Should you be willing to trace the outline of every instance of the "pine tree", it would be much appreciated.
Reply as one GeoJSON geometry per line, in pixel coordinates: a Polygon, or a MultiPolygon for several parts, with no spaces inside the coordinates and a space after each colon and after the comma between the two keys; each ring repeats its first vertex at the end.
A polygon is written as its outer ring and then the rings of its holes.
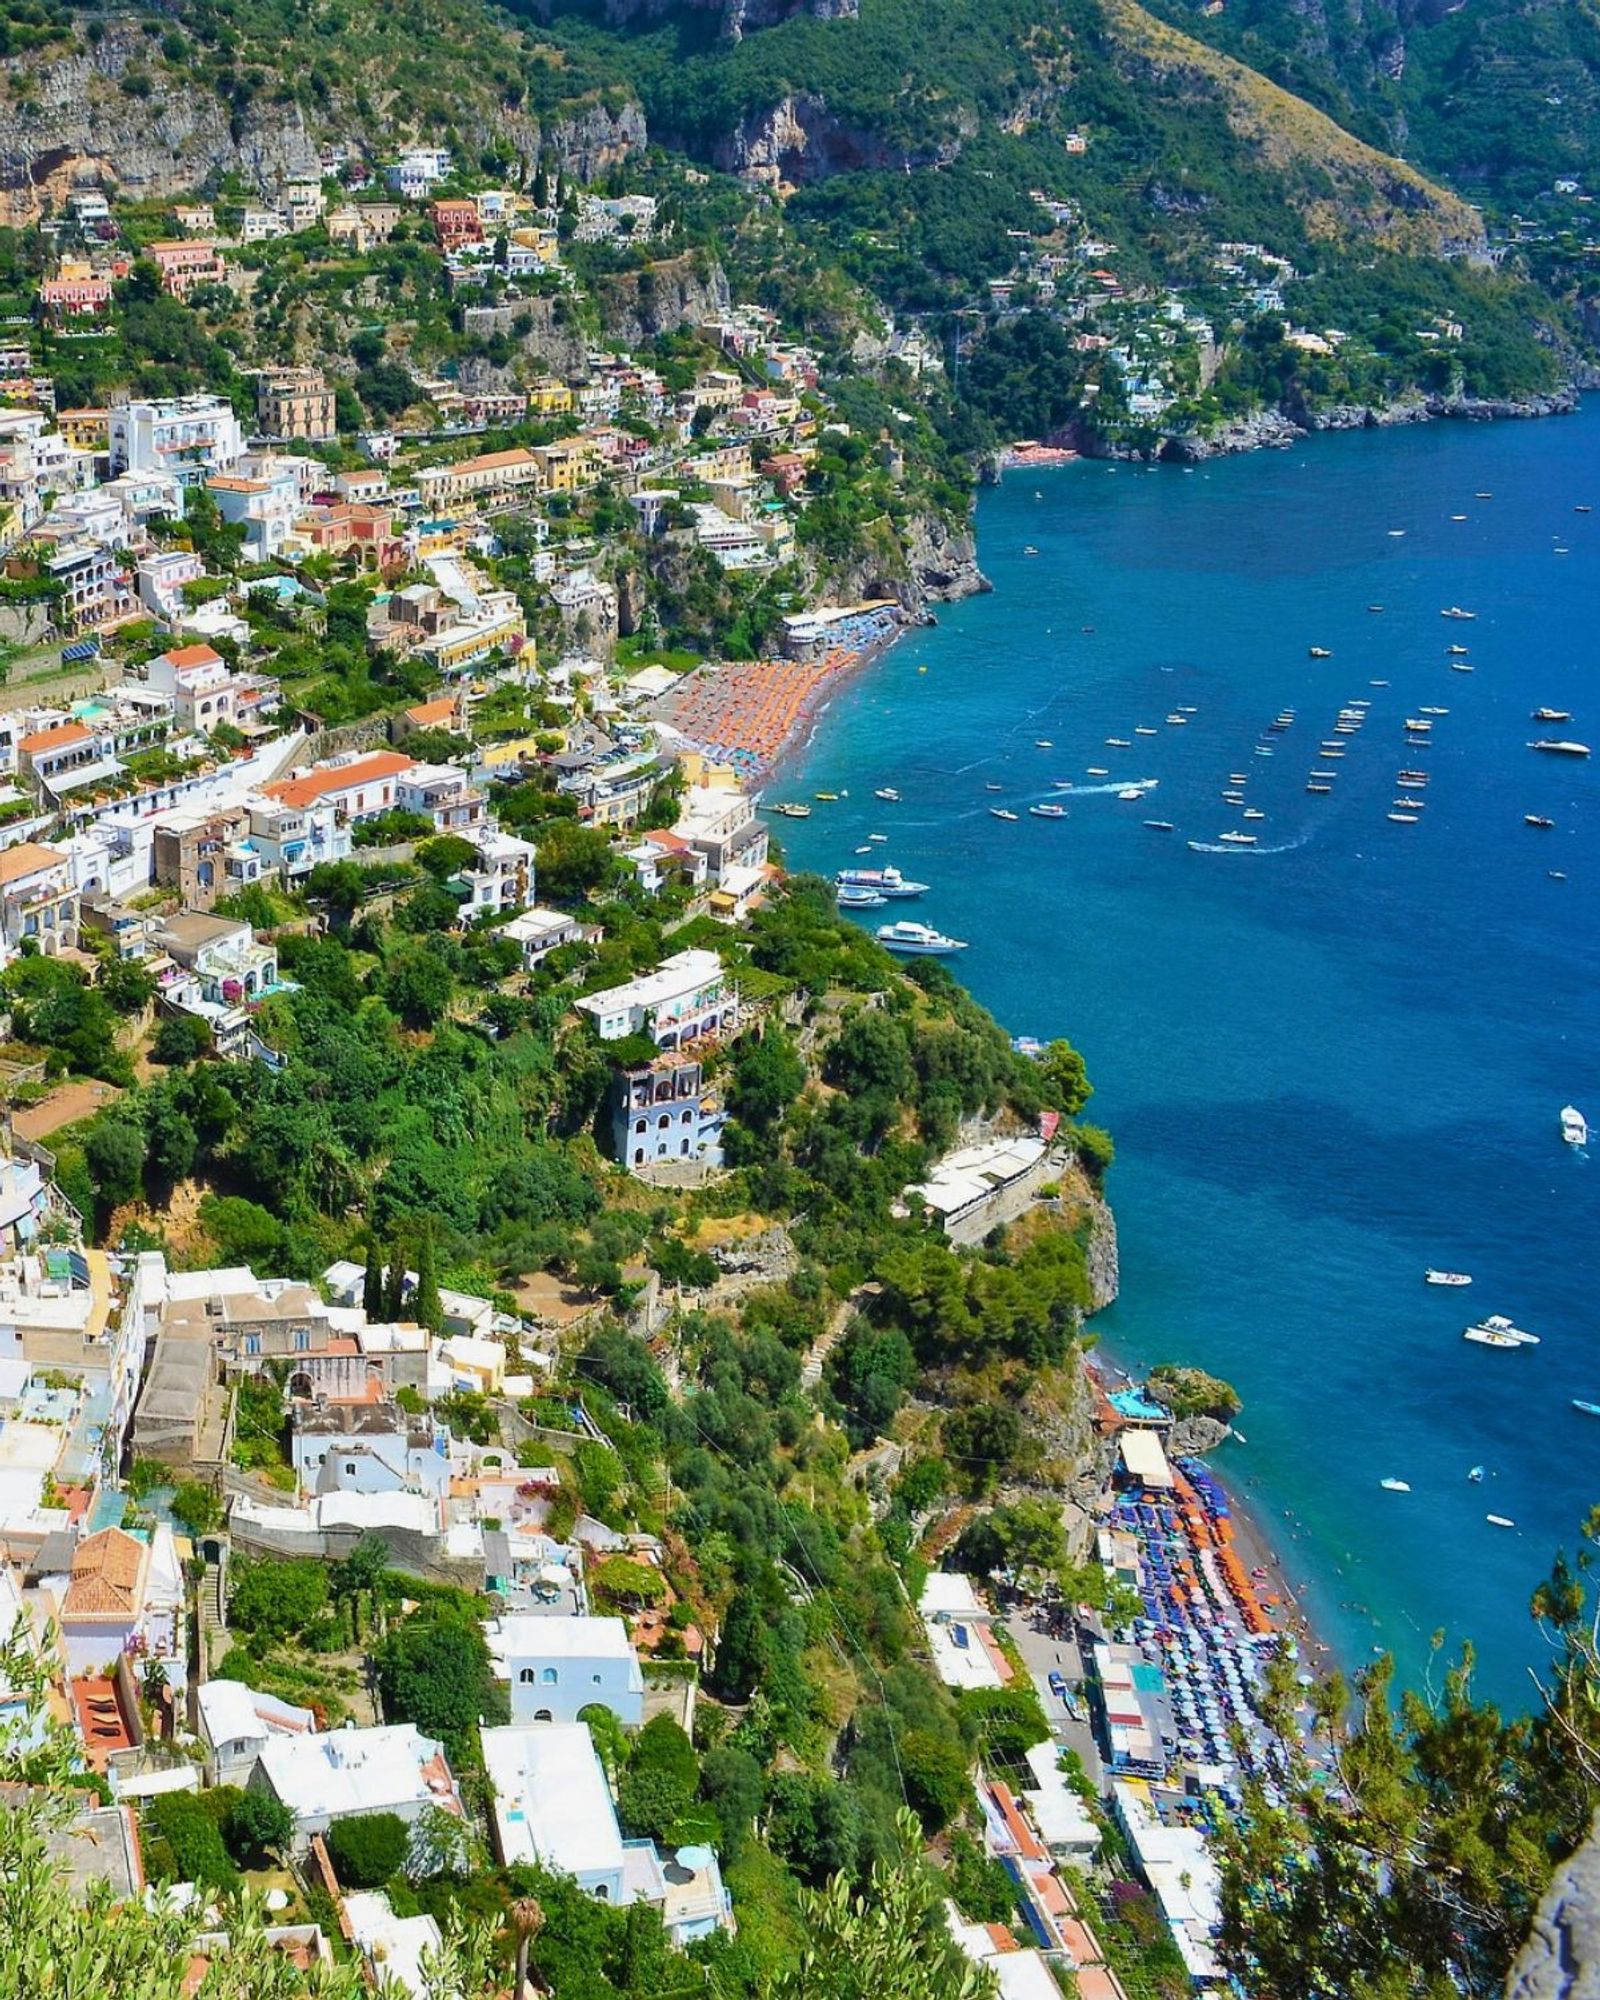
{"type": "Polygon", "coordinates": [[[383,1308],[383,1318],[388,1322],[398,1321],[403,1313],[406,1269],[404,1248],[400,1239],[396,1238],[391,1243],[385,1281],[383,1308]]]}
{"type": "Polygon", "coordinates": [[[443,1322],[443,1313],[437,1280],[433,1232],[431,1223],[423,1227],[418,1248],[418,1281],[413,1303],[413,1316],[420,1325],[434,1333],[440,1332],[443,1322]]]}
{"type": "Polygon", "coordinates": [[[362,1298],[363,1309],[369,1322],[380,1322],[384,1317],[384,1268],[382,1254],[376,1234],[368,1232],[362,1298]]]}

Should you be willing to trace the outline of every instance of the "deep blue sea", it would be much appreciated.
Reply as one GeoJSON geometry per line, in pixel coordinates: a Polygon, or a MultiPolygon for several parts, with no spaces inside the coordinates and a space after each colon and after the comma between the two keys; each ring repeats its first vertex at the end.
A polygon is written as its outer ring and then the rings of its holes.
{"type": "Polygon", "coordinates": [[[1569,419],[1334,436],[1188,471],[1090,464],[1009,476],[978,505],[979,554],[995,593],[951,608],[840,693],[768,799],[847,791],[803,823],[778,822],[792,864],[831,872],[880,831],[879,854],[933,885],[927,900],[862,918],[917,914],[971,943],[953,968],[1013,1033],[1068,1036],[1084,1051],[1097,1092],[1086,1115],[1113,1130],[1124,1292],[1096,1328],[1126,1366],[1175,1359],[1216,1370],[1242,1392],[1244,1443],[1225,1446],[1218,1466],[1257,1505],[1346,1665],[1391,1646],[1407,1678],[1424,1674],[1435,1629],[1476,1642],[1481,1690],[1521,1706],[1543,1646],[1526,1613],[1530,1590],[1600,1492],[1600,1422],[1572,1410],[1573,1396],[1600,1402],[1600,1163],[1562,1145],[1557,1113],[1572,1101],[1600,1128],[1600,765],[1533,754],[1534,736],[1600,737],[1600,403],[1569,419]],[[1463,1343],[1465,1322],[1498,1311],[1541,1337],[1512,1353],[1463,1343]],[[1389,822],[1402,767],[1430,774],[1417,824],[1389,822]],[[1228,828],[1257,832],[1256,851],[1191,852],[1228,828]],[[1439,707],[1426,751],[1406,746],[1404,720],[1439,707]],[[1467,1292],[1425,1287],[1430,1263],[1472,1273],[1467,1292]],[[1359,735],[1334,736],[1341,706],[1371,702],[1359,735]],[[1127,803],[1089,770],[1157,787],[1127,803]],[[1070,807],[1062,822],[1027,817],[1025,806],[1055,795],[1070,807]],[[1339,770],[1330,796],[1306,793],[1311,768],[1339,770]],[[1257,822],[1221,800],[1237,772],[1257,822]],[[1538,705],[1573,711],[1571,725],[1534,725],[1538,705]],[[1467,645],[1472,672],[1452,671],[1449,645],[1467,645]],[[1262,733],[1284,708],[1296,717],[1282,736],[1262,733]]]}

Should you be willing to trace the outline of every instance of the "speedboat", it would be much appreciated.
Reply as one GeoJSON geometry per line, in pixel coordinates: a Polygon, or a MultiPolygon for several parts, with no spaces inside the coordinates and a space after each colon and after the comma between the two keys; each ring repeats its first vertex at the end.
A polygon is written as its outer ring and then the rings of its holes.
{"type": "Polygon", "coordinates": [[[1162,820],[1146,820],[1143,824],[1147,829],[1163,831],[1171,831],[1175,829],[1173,823],[1162,820]]]}
{"type": "Polygon", "coordinates": [[[1464,1330],[1464,1337],[1470,1340],[1476,1339],[1482,1344],[1499,1347],[1534,1346],[1540,1344],[1540,1337],[1517,1327],[1506,1315],[1492,1315],[1464,1330]]]}
{"type": "Polygon", "coordinates": [[[1564,723],[1573,720],[1571,712],[1548,707],[1540,707],[1531,712],[1531,719],[1544,723],[1564,723]]]}
{"type": "Polygon", "coordinates": [[[1126,748],[1132,747],[1130,739],[1109,738],[1105,740],[1108,747],[1126,748]]]}
{"type": "Polygon", "coordinates": [[[1435,705],[1426,705],[1419,708],[1419,713],[1426,717],[1434,718],[1448,716],[1449,709],[1435,705]]]}
{"type": "Polygon", "coordinates": [[[1086,767],[1086,776],[1098,778],[1109,776],[1109,771],[1107,767],[1086,767]]]}
{"type": "Polygon", "coordinates": [[[1222,844],[1246,847],[1251,847],[1257,844],[1258,836],[1238,831],[1228,831],[1220,834],[1218,838],[1222,844]]]}
{"type": "Polygon", "coordinates": [[[1429,1267],[1425,1270],[1425,1281],[1428,1285],[1447,1287],[1463,1287],[1472,1284],[1472,1276],[1464,1273],[1429,1267]]]}
{"type": "Polygon", "coordinates": [[[1308,651],[1309,657],[1316,659],[1324,659],[1332,657],[1331,649],[1318,646],[1309,646],[1308,651]]]}
{"type": "Polygon", "coordinates": [[[1135,734],[1141,736],[1156,736],[1159,732],[1155,727],[1147,725],[1140,725],[1135,727],[1135,734]]]}
{"type": "Polygon", "coordinates": [[[1587,759],[1591,754],[1590,746],[1574,741],[1567,740],[1539,739],[1530,743],[1528,747],[1536,751],[1544,753],[1582,759],[1587,759]]]}
{"type": "Polygon", "coordinates": [[[1394,811],[1390,811],[1386,816],[1391,822],[1405,824],[1415,824],[1419,822],[1417,814],[1394,811]]]}
{"type": "Polygon", "coordinates": [[[794,802],[776,803],[770,810],[783,817],[794,819],[808,819],[812,813],[812,808],[809,804],[794,802]]]}
{"type": "Polygon", "coordinates": [[[987,792],[996,793],[1003,790],[1003,786],[999,782],[986,781],[984,788],[987,792]]]}
{"type": "Polygon", "coordinates": [[[968,948],[966,941],[957,940],[921,923],[903,920],[878,927],[876,934],[878,942],[890,951],[908,955],[946,955],[968,948]]]}
{"type": "Polygon", "coordinates": [[[887,802],[900,802],[902,796],[895,787],[885,786],[874,790],[874,797],[879,800],[887,802]]]}
{"type": "Polygon", "coordinates": [[[1237,786],[1243,786],[1247,781],[1247,774],[1241,773],[1230,773],[1228,775],[1230,784],[1237,786]]]}
{"type": "Polygon", "coordinates": [[[1332,789],[1331,785],[1325,782],[1312,781],[1307,783],[1306,789],[1307,793],[1325,795],[1330,794],[1332,789]]]}
{"type": "Polygon", "coordinates": [[[880,844],[887,842],[888,838],[886,834],[879,832],[868,833],[867,839],[869,843],[880,844]]]}
{"type": "Polygon", "coordinates": [[[1068,816],[1066,808],[1058,804],[1046,803],[1035,803],[1028,807],[1029,815],[1054,820],[1063,819],[1068,816]]]}
{"type": "Polygon", "coordinates": [[[1583,1147],[1588,1143],[1589,1129],[1585,1118],[1576,1107],[1569,1105],[1562,1109],[1560,1116],[1561,1131],[1564,1142],[1575,1147],[1583,1147]]]}
{"type": "Polygon", "coordinates": [[[1247,808],[1242,815],[1246,821],[1257,821],[1264,820],[1267,816],[1263,810],[1256,808],[1247,808]]]}
{"type": "Polygon", "coordinates": [[[1465,645],[1452,644],[1447,649],[1447,655],[1458,657],[1465,657],[1469,650],[1465,645]]]}
{"type": "Polygon", "coordinates": [[[843,885],[836,888],[836,900],[840,908],[851,909],[884,907],[888,900],[880,891],[864,886],[843,885]]]}
{"type": "Polygon", "coordinates": [[[835,791],[819,790],[814,795],[817,800],[824,802],[836,802],[840,795],[835,791]]]}
{"type": "Polygon", "coordinates": [[[1514,1529],[1516,1524],[1513,1519],[1497,1514],[1486,1514],[1485,1520],[1488,1524],[1507,1529],[1514,1529]]]}
{"type": "Polygon", "coordinates": [[[1011,822],[1018,822],[1019,816],[1016,812],[1004,807],[992,807],[988,809],[992,816],[1000,820],[1011,822]]]}
{"type": "Polygon", "coordinates": [[[1469,1483],[1481,1483],[1485,1474],[1485,1467],[1478,1465],[1469,1469],[1467,1476],[1469,1483]]]}
{"type": "Polygon", "coordinates": [[[1433,725],[1430,717],[1412,717],[1405,719],[1404,726],[1408,731],[1419,734],[1426,735],[1431,731],[1433,725]]]}
{"type": "Polygon", "coordinates": [[[1572,1407],[1581,1412],[1596,1417],[1600,1417],[1600,1404],[1582,1399],[1572,1399],[1572,1407]]]}
{"type": "Polygon", "coordinates": [[[1036,546],[1030,544],[1025,546],[1023,552],[1026,557],[1035,557],[1040,553],[1036,546]]]}
{"type": "Polygon", "coordinates": [[[1524,821],[1527,826],[1543,829],[1553,829],[1555,825],[1554,820],[1547,816],[1532,814],[1524,814],[1524,821]]]}
{"type": "Polygon", "coordinates": [[[1145,788],[1140,786],[1131,786],[1121,790],[1116,794],[1120,801],[1136,801],[1142,797],[1145,788]]]}
{"type": "Polygon", "coordinates": [[[1384,609],[1384,605],[1377,603],[1369,603],[1366,608],[1369,613],[1376,614],[1381,614],[1384,609]]]}
{"type": "Polygon", "coordinates": [[[1412,1490],[1408,1482],[1395,1478],[1384,1478],[1379,1482],[1382,1489],[1387,1491],[1399,1493],[1408,1493],[1412,1490]]]}
{"type": "Polygon", "coordinates": [[[929,885],[904,877],[900,870],[892,864],[880,869],[841,869],[834,878],[838,888],[865,888],[891,899],[905,899],[919,897],[927,893],[929,885]]]}
{"type": "Polygon", "coordinates": [[[1472,621],[1476,619],[1477,613],[1455,605],[1442,609],[1441,616],[1447,619],[1459,621],[1472,621]]]}
{"type": "Polygon", "coordinates": [[[1036,739],[1036,747],[1043,748],[1053,748],[1054,744],[1052,739],[1036,739]]]}

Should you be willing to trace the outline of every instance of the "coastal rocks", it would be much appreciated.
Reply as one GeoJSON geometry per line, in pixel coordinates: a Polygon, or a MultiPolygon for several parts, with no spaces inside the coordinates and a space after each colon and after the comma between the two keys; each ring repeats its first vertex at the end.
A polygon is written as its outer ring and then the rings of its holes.
{"type": "Polygon", "coordinates": [[[1505,2000],[1600,2000],[1600,1818],[1598,1814],[1586,1841],[1557,1871],[1535,1917],[1532,1931],[1512,1969],[1505,1991],[1505,2000]]]}
{"type": "Polygon", "coordinates": [[[1203,1457],[1214,1451],[1231,1433],[1230,1426],[1213,1417],[1201,1415],[1183,1418],[1173,1424],[1168,1439],[1169,1454],[1185,1457],[1203,1457]]]}
{"type": "Polygon", "coordinates": [[[1096,1197],[1089,1204],[1090,1223],[1085,1248],[1085,1255],[1091,1302],[1090,1311],[1097,1312],[1112,1304],[1118,1295],[1120,1283],[1118,1238],[1114,1214],[1104,1200],[1096,1197]]]}
{"type": "Polygon", "coordinates": [[[1163,462],[1181,464],[1199,463],[1217,457],[1255,450],[1288,448],[1304,436],[1304,429],[1281,410],[1273,409],[1255,412],[1204,435],[1185,435],[1166,439],[1154,453],[1130,454],[1141,456],[1155,455],[1163,462]]]}
{"type": "Polygon", "coordinates": [[[924,513],[914,516],[903,538],[909,573],[922,602],[950,602],[991,591],[994,586],[978,567],[975,535],[967,526],[954,527],[939,515],[924,513]]]}

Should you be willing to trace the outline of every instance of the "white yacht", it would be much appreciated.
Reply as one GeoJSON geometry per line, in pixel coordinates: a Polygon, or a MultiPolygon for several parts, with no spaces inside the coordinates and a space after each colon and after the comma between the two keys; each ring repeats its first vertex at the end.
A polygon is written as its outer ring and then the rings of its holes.
{"type": "Polygon", "coordinates": [[[1408,1493],[1412,1490],[1408,1482],[1395,1478],[1384,1478],[1379,1482],[1382,1489],[1386,1491],[1400,1493],[1408,1493]]]}
{"type": "Polygon", "coordinates": [[[1017,822],[1020,816],[1013,810],[1003,807],[990,807],[989,811],[992,816],[1000,820],[1008,822],[1017,822]]]}
{"type": "Polygon", "coordinates": [[[1540,1344],[1539,1337],[1519,1328],[1505,1315],[1493,1315],[1464,1329],[1463,1337],[1469,1341],[1497,1348],[1513,1348],[1540,1344]]]}
{"type": "Polygon", "coordinates": [[[1046,802],[1029,805],[1029,815],[1054,820],[1064,819],[1068,816],[1067,809],[1060,804],[1046,802]]]}
{"type": "Polygon", "coordinates": [[[891,786],[886,786],[875,789],[873,797],[886,802],[900,802],[902,796],[897,789],[891,786]]]}
{"type": "Polygon", "coordinates": [[[1570,1146],[1583,1147],[1588,1144],[1589,1128],[1583,1115],[1576,1107],[1569,1105],[1562,1109],[1560,1116],[1562,1139],[1570,1146]]]}
{"type": "Polygon", "coordinates": [[[1219,834],[1219,842],[1228,845],[1246,847],[1252,847],[1257,844],[1258,836],[1238,831],[1227,831],[1219,834]]]}
{"type": "Polygon", "coordinates": [[[1472,1279],[1469,1274],[1430,1267],[1425,1270],[1425,1282],[1431,1286],[1454,1287],[1463,1287],[1472,1284],[1472,1279]]]}
{"type": "Polygon", "coordinates": [[[877,941],[890,951],[906,955],[948,955],[968,948],[966,941],[957,940],[919,922],[902,920],[880,926],[876,933],[877,941]]]}

